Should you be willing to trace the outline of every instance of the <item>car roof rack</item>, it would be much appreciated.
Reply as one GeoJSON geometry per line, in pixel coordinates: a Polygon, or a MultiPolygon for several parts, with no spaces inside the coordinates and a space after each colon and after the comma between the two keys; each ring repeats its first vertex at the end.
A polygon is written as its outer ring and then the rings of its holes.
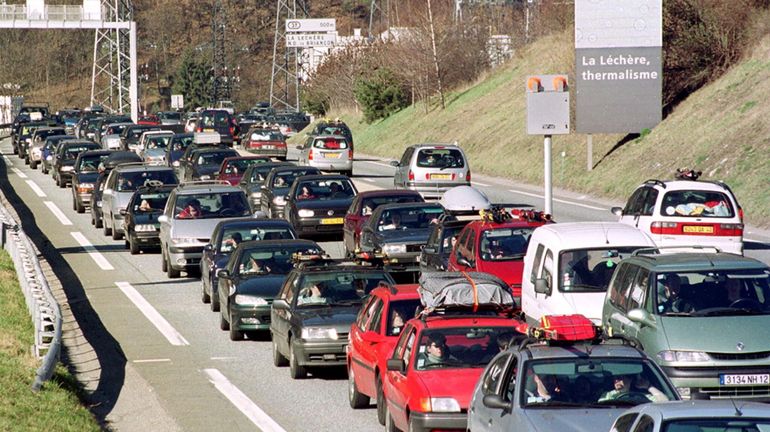
{"type": "Polygon", "coordinates": [[[638,249],[632,252],[631,256],[641,256],[650,257],[653,255],[660,255],[662,251],[672,251],[695,252],[707,252],[720,253],[723,251],[716,246],[698,245],[679,245],[675,246],[668,246],[644,248],[638,249]]]}
{"type": "Polygon", "coordinates": [[[221,185],[232,186],[229,182],[225,180],[196,180],[192,181],[187,181],[179,183],[179,187],[197,186],[212,185],[221,185]]]}
{"type": "Polygon", "coordinates": [[[657,179],[649,179],[642,183],[646,185],[651,184],[653,184],[661,187],[665,189],[666,188],[666,184],[662,181],[657,179]]]}

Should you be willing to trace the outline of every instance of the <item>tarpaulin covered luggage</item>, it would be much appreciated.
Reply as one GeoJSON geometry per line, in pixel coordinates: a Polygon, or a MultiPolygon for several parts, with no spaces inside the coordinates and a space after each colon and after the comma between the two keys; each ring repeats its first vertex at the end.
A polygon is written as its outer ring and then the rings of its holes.
{"type": "Polygon", "coordinates": [[[446,307],[465,307],[494,306],[507,309],[515,306],[511,291],[507,284],[497,277],[488,273],[476,272],[423,272],[419,280],[418,292],[423,306],[427,309],[432,309],[446,307]]]}

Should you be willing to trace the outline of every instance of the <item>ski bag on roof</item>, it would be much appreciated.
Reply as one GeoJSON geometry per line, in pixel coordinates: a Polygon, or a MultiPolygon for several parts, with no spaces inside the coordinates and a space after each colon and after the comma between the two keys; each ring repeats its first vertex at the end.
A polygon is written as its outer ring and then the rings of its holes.
{"type": "Polygon", "coordinates": [[[490,306],[504,308],[511,308],[515,306],[512,294],[509,287],[499,278],[491,274],[479,272],[424,272],[420,277],[418,291],[423,306],[428,309],[447,307],[469,307],[490,306]]]}

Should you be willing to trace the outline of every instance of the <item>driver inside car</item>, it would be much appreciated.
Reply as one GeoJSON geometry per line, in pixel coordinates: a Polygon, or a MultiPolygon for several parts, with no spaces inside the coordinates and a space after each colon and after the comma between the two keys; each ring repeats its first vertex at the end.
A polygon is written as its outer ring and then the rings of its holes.
{"type": "Polygon", "coordinates": [[[660,390],[652,386],[649,381],[641,374],[639,375],[617,375],[613,377],[613,389],[606,392],[599,398],[599,402],[615,400],[619,400],[639,398],[645,398],[652,402],[667,401],[668,399],[660,390]]]}

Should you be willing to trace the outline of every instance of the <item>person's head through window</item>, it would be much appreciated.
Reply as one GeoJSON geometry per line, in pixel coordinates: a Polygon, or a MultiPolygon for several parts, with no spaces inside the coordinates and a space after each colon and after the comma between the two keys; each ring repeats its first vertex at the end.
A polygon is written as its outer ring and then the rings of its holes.
{"type": "Polygon", "coordinates": [[[338,183],[334,182],[329,185],[330,193],[331,198],[335,198],[342,197],[344,194],[341,185],[338,183]]]}
{"type": "Polygon", "coordinates": [[[252,258],[249,259],[249,264],[246,270],[247,273],[262,274],[266,274],[271,272],[270,268],[266,265],[264,261],[259,259],[252,258]]]}
{"type": "Polygon", "coordinates": [[[672,313],[688,313],[692,312],[693,308],[691,304],[687,300],[682,297],[681,286],[681,280],[677,274],[672,273],[665,276],[662,281],[662,301],[659,308],[661,312],[672,313]]]}
{"type": "Polygon", "coordinates": [[[363,205],[362,213],[364,216],[368,216],[372,214],[373,210],[373,207],[371,203],[367,203],[363,205]]]}
{"type": "Polygon", "coordinates": [[[282,187],[286,186],[286,180],[282,177],[281,176],[277,176],[275,179],[274,184],[276,187],[282,187]]]}
{"type": "Polygon", "coordinates": [[[567,264],[567,273],[564,277],[565,285],[590,285],[591,274],[588,265],[588,254],[584,251],[580,250],[576,250],[571,252],[565,252],[562,258],[567,264]]]}
{"type": "Polygon", "coordinates": [[[299,304],[321,304],[326,303],[326,287],[323,282],[316,282],[304,289],[299,299],[298,300],[299,304]]]}
{"type": "Polygon", "coordinates": [[[500,352],[507,350],[511,345],[514,339],[513,333],[509,332],[504,332],[497,336],[497,346],[500,352]]]}
{"type": "Polygon", "coordinates": [[[231,234],[230,234],[226,240],[225,238],[224,244],[227,248],[228,250],[232,250],[236,248],[238,244],[242,242],[242,236],[239,232],[235,232],[231,234]]]}
{"type": "Polygon", "coordinates": [[[491,240],[488,247],[490,259],[499,259],[505,257],[505,252],[503,246],[499,240],[491,240]]]}
{"type": "Polygon", "coordinates": [[[405,320],[403,315],[401,311],[394,309],[392,312],[391,320],[390,325],[391,323],[391,333],[394,335],[400,334],[402,329],[405,324],[405,320]]]}
{"type": "Polygon", "coordinates": [[[532,369],[528,369],[528,376],[531,376],[535,387],[532,396],[538,401],[545,401],[553,399],[557,400],[561,400],[564,396],[559,382],[556,376],[551,374],[537,375],[532,369]]]}
{"type": "Polygon", "coordinates": [[[178,216],[179,218],[184,219],[193,219],[198,218],[202,216],[202,211],[200,203],[197,199],[192,199],[194,200],[189,201],[186,205],[182,211],[178,216]]]}
{"type": "Polygon", "coordinates": [[[300,190],[300,194],[296,197],[299,199],[309,199],[314,197],[312,188],[308,185],[303,185],[300,190]]]}
{"type": "Polygon", "coordinates": [[[396,212],[392,212],[389,216],[389,223],[383,226],[383,230],[395,230],[403,228],[401,221],[401,217],[400,213],[396,212]]]}
{"type": "Polygon", "coordinates": [[[147,212],[153,210],[153,208],[149,200],[145,199],[142,199],[141,204],[140,202],[139,210],[143,212],[147,212]]]}
{"type": "Polygon", "coordinates": [[[725,285],[727,296],[727,301],[730,303],[736,302],[742,298],[742,289],[741,291],[742,285],[740,280],[734,279],[727,279],[725,285]]]}
{"type": "Polygon", "coordinates": [[[426,357],[428,364],[444,362],[448,356],[448,349],[446,343],[446,337],[442,334],[434,334],[429,337],[426,349],[426,357]]]}

